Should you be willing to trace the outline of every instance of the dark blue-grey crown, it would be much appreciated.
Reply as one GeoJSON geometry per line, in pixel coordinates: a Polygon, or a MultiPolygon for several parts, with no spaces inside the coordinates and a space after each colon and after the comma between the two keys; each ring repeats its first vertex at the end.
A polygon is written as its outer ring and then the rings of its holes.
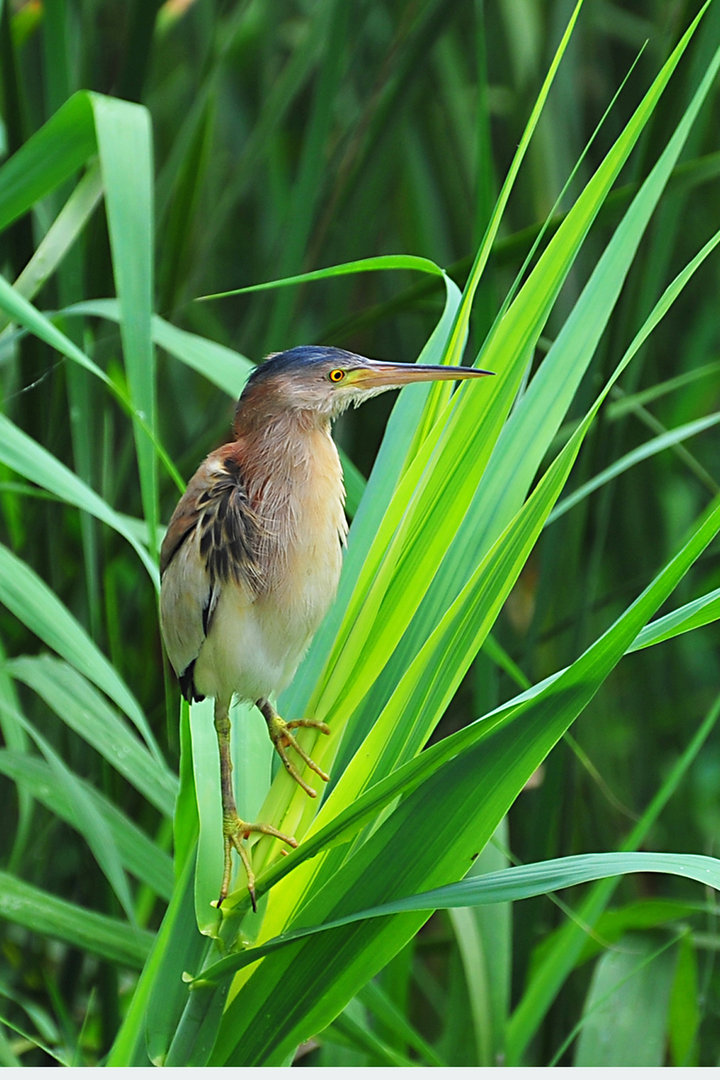
{"type": "Polygon", "coordinates": [[[340,348],[316,345],[298,346],[283,352],[272,354],[251,373],[247,386],[256,385],[266,378],[276,375],[306,370],[319,362],[347,362],[353,358],[354,354],[340,348]]]}

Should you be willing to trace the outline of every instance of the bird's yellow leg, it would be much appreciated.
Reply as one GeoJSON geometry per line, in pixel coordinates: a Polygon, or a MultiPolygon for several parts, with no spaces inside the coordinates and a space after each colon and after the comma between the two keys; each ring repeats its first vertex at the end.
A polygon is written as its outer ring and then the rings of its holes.
{"type": "Polygon", "coordinates": [[[249,823],[240,818],[237,812],[232,781],[232,762],[230,746],[230,734],[231,726],[227,707],[216,703],[214,722],[217,734],[220,760],[223,829],[224,863],[222,883],[217,906],[221,905],[229,892],[232,868],[232,849],[236,850],[242,861],[247,875],[248,889],[254,911],[256,910],[255,877],[249,855],[243,843],[251,833],[260,833],[278,838],[292,847],[297,847],[297,842],[294,837],[289,836],[269,825],[258,823],[249,823]]]}
{"type": "Polygon", "coordinates": [[[266,721],[270,737],[287,771],[311,798],[315,798],[318,793],[304,781],[299,772],[288,756],[287,748],[292,747],[309,768],[314,771],[325,783],[329,780],[328,774],[317,765],[300,745],[291,733],[292,728],[314,728],[325,734],[329,734],[330,728],[323,722],[303,719],[286,722],[276,712],[266,699],[259,699],[256,703],[266,721]]]}

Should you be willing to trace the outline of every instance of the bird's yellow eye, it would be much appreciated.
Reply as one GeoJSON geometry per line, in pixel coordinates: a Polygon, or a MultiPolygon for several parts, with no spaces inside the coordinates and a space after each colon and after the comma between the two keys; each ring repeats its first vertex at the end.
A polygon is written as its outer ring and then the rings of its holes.
{"type": "Polygon", "coordinates": [[[341,369],[334,369],[330,371],[329,376],[330,381],[337,383],[341,382],[345,377],[345,372],[341,369]]]}

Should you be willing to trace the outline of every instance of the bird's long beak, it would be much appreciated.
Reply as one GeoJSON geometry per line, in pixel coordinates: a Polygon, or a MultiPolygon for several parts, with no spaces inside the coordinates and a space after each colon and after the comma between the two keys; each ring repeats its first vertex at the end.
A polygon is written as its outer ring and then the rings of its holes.
{"type": "Polygon", "coordinates": [[[353,384],[363,389],[398,387],[415,382],[443,380],[462,380],[495,374],[492,372],[478,369],[440,365],[432,365],[393,363],[367,359],[363,358],[363,367],[353,370],[350,377],[353,384]]]}

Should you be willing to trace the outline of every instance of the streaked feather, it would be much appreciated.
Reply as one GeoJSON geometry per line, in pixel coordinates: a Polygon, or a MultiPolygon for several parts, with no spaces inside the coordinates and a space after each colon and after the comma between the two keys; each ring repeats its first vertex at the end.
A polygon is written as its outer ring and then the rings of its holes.
{"type": "Polygon", "coordinates": [[[223,586],[230,581],[246,590],[250,600],[262,587],[262,573],[258,557],[262,526],[249,501],[241,470],[233,453],[235,445],[229,444],[209,456],[193,476],[171,519],[161,550],[161,623],[169,657],[180,682],[182,693],[189,701],[202,699],[194,684],[195,662],[207,637],[223,586]]]}

